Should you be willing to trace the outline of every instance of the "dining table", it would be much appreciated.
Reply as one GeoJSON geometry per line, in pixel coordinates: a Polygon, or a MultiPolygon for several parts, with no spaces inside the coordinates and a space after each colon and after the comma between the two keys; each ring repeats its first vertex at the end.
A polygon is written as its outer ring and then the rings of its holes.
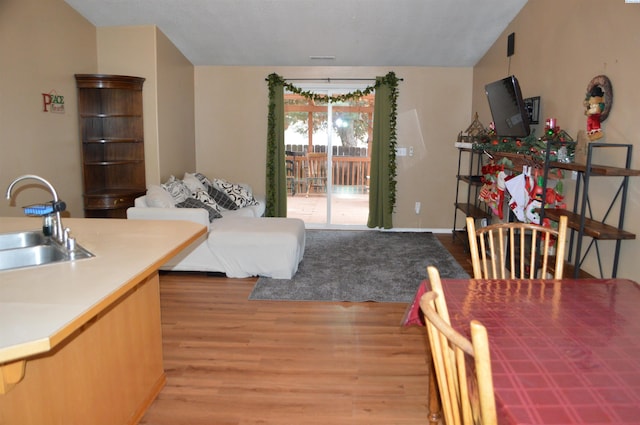
{"type": "MultiPolygon", "coordinates": [[[[468,337],[471,319],[479,320],[488,330],[494,390],[500,424],[640,424],[640,286],[630,279],[603,279],[521,280],[443,279],[442,284],[452,326],[468,337]]],[[[408,306],[403,325],[424,325],[419,305],[420,297],[431,289],[428,280],[421,282],[412,303],[408,306]]],[[[430,418],[434,423],[438,418],[438,396],[434,373],[430,375],[431,385],[436,391],[430,391],[430,418]]]]}

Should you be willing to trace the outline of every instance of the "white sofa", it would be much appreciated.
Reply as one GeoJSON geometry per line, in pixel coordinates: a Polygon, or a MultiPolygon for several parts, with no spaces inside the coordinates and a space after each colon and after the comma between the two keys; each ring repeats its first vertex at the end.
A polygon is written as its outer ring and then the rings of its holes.
{"type": "Polygon", "coordinates": [[[210,220],[209,212],[202,208],[178,208],[171,206],[160,186],[153,186],[148,189],[147,194],[136,199],[134,206],[127,210],[127,219],[160,220],[182,220],[191,221],[207,226],[210,231],[161,267],[160,270],[183,271],[221,272],[229,277],[240,278],[254,276],[263,276],[282,279],[290,279],[296,272],[304,254],[305,240],[304,222],[298,219],[278,218],[264,218],[265,202],[263,198],[255,198],[255,204],[232,210],[219,209],[222,217],[210,220]],[[164,205],[156,199],[158,195],[165,196],[164,205]]]}

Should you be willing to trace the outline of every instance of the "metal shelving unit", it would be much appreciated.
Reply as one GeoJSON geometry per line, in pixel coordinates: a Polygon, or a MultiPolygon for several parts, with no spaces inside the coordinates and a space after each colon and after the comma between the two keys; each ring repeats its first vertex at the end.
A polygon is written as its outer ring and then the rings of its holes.
{"type": "Polygon", "coordinates": [[[624,223],[629,181],[629,176],[640,176],[640,170],[630,169],[633,145],[628,144],[590,143],[588,147],[586,163],[582,164],[549,161],[549,153],[552,145],[548,144],[544,166],[545,186],[549,170],[554,168],[577,172],[578,176],[576,184],[574,203],[571,211],[563,209],[545,209],[541,212],[541,216],[557,221],[562,214],[568,216],[568,226],[571,230],[568,251],[568,261],[574,265],[574,277],[578,277],[581,265],[593,248],[597,259],[601,279],[605,277],[600,250],[598,243],[603,240],[615,240],[615,248],[610,277],[616,277],[622,241],[635,239],[636,235],[624,230],[624,223]],[[620,181],[617,190],[613,192],[606,212],[600,216],[596,217],[591,207],[590,196],[590,180],[594,177],[619,177],[620,181]],[[603,149],[624,149],[625,163],[623,167],[604,165],[597,165],[592,162],[594,151],[603,149]],[[585,236],[592,238],[585,249],[585,236]],[[617,217],[614,211],[617,205],[617,217]]]}
{"type": "MultiPolygon", "coordinates": [[[[469,148],[458,148],[459,152],[458,157],[458,165],[456,179],[456,195],[454,205],[453,231],[452,235],[454,242],[459,231],[456,227],[458,212],[459,211],[466,217],[473,217],[477,219],[485,218],[490,219],[491,215],[487,209],[480,207],[478,197],[482,183],[481,179],[482,157],[483,153],[469,148]],[[463,155],[468,155],[468,166],[466,174],[461,174],[462,161],[463,155]],[[463,185],[463,191],[461,194],[461,182],[463,185]]],[[[464,236],[464,242],[468,238],[464,236]]]]}

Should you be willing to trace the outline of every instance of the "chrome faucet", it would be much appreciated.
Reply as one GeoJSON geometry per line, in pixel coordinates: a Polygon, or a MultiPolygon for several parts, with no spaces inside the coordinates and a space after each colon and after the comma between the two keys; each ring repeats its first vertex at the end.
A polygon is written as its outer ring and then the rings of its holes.
{"type": "Polygon", "coordinates": [[[10,201],[13,188],[18,182],[30,179],[38,181],[47,186],[53,197],[53,212],[45,213],[43,228],[51,227],[51,214],[55,214],[53,226],[53,238],[59,243],[67,248],[74,243],[73,238],[69,238],[69,230],[68,228],[63,231],[63,229],[60,212],[65,210],[65,204],[59,200],[58,195],[53,185],[43,178],[36,175],[27,174],[19,177],[12,181],[9,185],[6,192],[6,199],[10,201]]]}

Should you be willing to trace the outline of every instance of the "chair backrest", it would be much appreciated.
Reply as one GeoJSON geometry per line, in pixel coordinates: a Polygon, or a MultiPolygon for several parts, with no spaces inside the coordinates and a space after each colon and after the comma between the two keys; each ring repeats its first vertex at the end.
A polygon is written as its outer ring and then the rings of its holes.
{"type": "Polygon", "coordinates": [[[425,320],[438,387],[444,415],[444,422],[448,425],[470,425],[474,424],[493,425],[497,424],[497,414],[493,386],[487,329],[476,320],[471,320],[471,341],[455,330],[443,316],[437,305],[445,302],[444,297],[433,290],[421,296],[420,304],[425,320]],[[467,357],[471,358],[475,373],[467,373],[467,357]]]}
{"type": "Polygon", "coordinates": [[[311,187],[323,189],[326,189],[327,171],[327,153],[308,152],[306,157],[307,187],[307,196],[309,196],[311,187]]]}
{"type": "Polygon", "coordinates": [[[557,230],[535,224],[518,222],[498,223],[476,229],[473,217],[467,217],[466,222],[470,251],[473,268],[474,278],[481,279],[492,279],[519,278],[523,279],[546,278],[562,279],[563,273],[567,226],[567,216],[560,216],[557,230]],[[555,259],[550,253],[555,242],[555,259]]]}
{"type": "Polygon", "coordinates": [[[327,153],[322,153],[310,152],[306,154],[307,164],[307,170],[308,174],[307,177],[312,178],[326,178],[326,173],[327,153]]]}

